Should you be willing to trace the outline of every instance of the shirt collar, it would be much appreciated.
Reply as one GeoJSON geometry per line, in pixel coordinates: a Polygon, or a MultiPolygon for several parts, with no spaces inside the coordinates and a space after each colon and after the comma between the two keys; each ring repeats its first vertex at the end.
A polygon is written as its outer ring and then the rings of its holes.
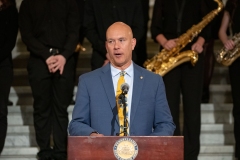
{"type": "MultiPolygon", "coordinates": [[[[118,69],[113,66],[111,65],[113,64],[110,64],[112,77],[114,77],[118,75],[119,73],[120,75],[121,70],[118,69]]],[[[127,75],[131,77],[133,76],[133,61],[130,66],[124,70],[126,72],[126,76],[127,75]]]]}

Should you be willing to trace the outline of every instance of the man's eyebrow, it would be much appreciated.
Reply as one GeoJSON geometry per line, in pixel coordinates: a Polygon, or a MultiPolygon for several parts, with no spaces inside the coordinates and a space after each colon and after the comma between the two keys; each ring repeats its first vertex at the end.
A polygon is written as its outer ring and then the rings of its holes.
{"type": "MultiPolygon", "coordinates": [[[[120,39],[127,39],[124,37],[121,37],[117,38],[117,40],[120,39]]],[[[105,39],[108,40],[116,40],[113,38],[108,38],[110,39],[105,39]]]]}

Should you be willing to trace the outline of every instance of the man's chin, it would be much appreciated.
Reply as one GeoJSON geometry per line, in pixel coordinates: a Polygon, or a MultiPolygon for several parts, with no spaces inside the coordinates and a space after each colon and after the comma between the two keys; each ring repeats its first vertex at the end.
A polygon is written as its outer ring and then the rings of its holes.
{"type": "Polygon", "coordinates": [[[114,66],[118,68],[126,68],[132,63],[129,63],[125,61],[120,61],[122,62],[118,61],[115,61],[114,66]]]}
{"type": "Polygon", "coordinates": [[[116,61],[112,64],[117,67],[121,67],[124,66],[125,63],[123,62],[116,61]]]}

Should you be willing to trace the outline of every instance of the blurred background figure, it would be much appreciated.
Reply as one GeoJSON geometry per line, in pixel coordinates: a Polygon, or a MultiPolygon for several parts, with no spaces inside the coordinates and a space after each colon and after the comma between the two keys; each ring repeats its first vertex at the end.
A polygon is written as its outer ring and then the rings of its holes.
{"type": "MultiPolygon", "coordinates": [[[[209,35],[208,39],[204,45],[204,52],[203,50],[204,58],[204,73],[203,86],[202,99],[202,103],[209,103],[210,95],[209,87],[210,85],[213,74],[215,62],[214,47],[214,43],[217,38],[218,40],[218,35],[219,27],[220,27],[223,14],[223,9],[210,23],[211,27],[211,31],[209,35]]],[[[210,9],[212,10],[217,8],[217,4],[213,1],[209,1],[214,3],[208,3],[210,9]]]]}
{"type": "MultiPolygon", "coordinates": [[[[222,21],[221,26],[219,32],[219,38],[227,50],[231,51],[235,49],[236,45],[231,38],[234,34],[239,33],[240,33],[240,0],[228,0],[226,4],[222,21]],[[229,26],[229,30],[232,34],[229,39],[227,32],[228,28],[229,26]]],[[[232,111],[234,119],[234,126],[235,146],[235,157],[239,159],[240,159],[240,107],[240,83],[239,85],[240,79],[240,58],[237,58],[229,67],[229,73],[231,88],[233,103],[233,111],[232,111]]],[[[239,49],[238,47],[238,55],[240,54],[239,49]]]]}
{"type": "Polygon", "coordinates": [[[19,26],[23,42],[25,43],[30,54],[27,69],[34,102],[33,106],[34,110],[33,116],[34,118],[34,125],[36,136],[36,140],[40,150],[37,155],[40,160],[67,160],[67,140],[68,114],[67,109],[71,101],[72,97],[75,80],[76,60],[74,51],[78,43],[80,22],[78,8],[76,0],[50,0],[24,0],[21,4],[19,14],[19,26]],[[54,147],[50,142],[52,134],[54,147]]]}
{"type": "MultiPolygon", "coordinates": [[[[84,8],[85,0],[76,0],[77,4],[78,4],[79,12],[80,21],[79,36],[79,45],[80,43],[82,47],[83,45],[83,44],[85,36],[83,24],[84,12],[84,8]]],[[[77,73],[77,68],[80,51],[81,52],[83,51],[81,50],[75,53],[74,54],[75,63],[76,65],[75,70],[74,81],[77,77],[78,78],[79,75],[75,74],[77,73]]],[[[75,101],[72,97],[71,103],[69,104],[74,105],[75,103],[75,101]]],[[[75,82],[74,85],[75,87],[75,82]]],[[[73,95],[74,97],[74,94],[73,95]]]]}
{"type": "MultiPolygon", "coordinates": [[[[86,37],[92,45],[93,50],[92,53],[91,64],[92,70],[102,67],[105,64],[109,63],[106,56],[107,52],[105,46],[106,37],[105,36],[107,28],[114,22],[121,21],[125,23],[130,26],[133,31],[133,35],[137,40],[137,46],[139,40],[143,38],[144,32],[144,20],[141,1],[137,0],[126,1],[108,0],[85,0],[84,24],[85,32],[86,37]]],[[[134,50],[133,55],[133,60],[136,62],[138,58],[138,54],[147,54],[142,51],[140,53],[136,53],[134,50]]]]}
{"type": "Polygon", "coordinates": [[[149,13],[149,0],[141,0],[143,15],[144,29],[144,33],[142,37],[143,38],[140,38],[137,42],[137,46],[135,47],[136,57],[137,58],[135,62],[139,65],[143,67],[143,63],[146,61],[147,57],[147,35],[148,29],[149,13]]]}
{"type": "Polygon", "coordinates": [[[12,80],[13,76],[12,59],[12,55],[11,53],[15,45],[18,31],[18,13],[15,2],[12,0],[0,0],[0,78],[0,129],[0,155],[2,151],[4,146],[6,135],[8,122],[7,124],[7,117],[8,111],[7,107],[9,102],[8,99],[9,94],[12,80]]]}

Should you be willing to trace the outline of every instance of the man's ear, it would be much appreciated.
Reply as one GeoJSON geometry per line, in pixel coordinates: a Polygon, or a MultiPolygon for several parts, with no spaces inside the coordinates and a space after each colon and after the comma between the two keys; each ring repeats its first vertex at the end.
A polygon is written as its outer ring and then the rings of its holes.
{"type": "Polygon", "coordinates": [[[132,47],[132,49],[133,51],[136,45],[136,39],[134,38],[133,37],[131,41],[132,47]]]}
{"type": "Polygon", "coordinates": [[[105,47],[108,53],[107,41],[105,41],[105,47]]]}

